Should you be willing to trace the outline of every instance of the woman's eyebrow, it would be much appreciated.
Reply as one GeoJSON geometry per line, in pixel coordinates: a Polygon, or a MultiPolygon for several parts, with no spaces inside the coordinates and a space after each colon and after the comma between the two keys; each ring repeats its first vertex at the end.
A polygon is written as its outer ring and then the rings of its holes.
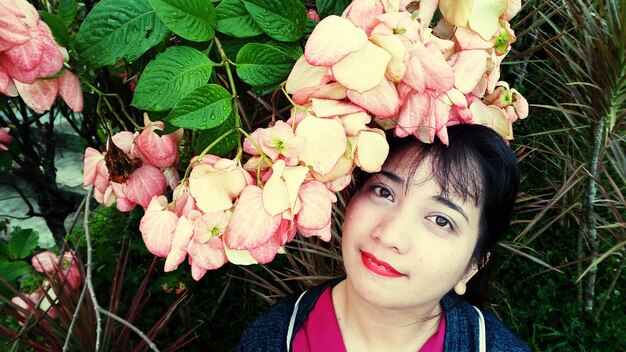
{"type": "Polygon", "coordinates": [[[401,185],[405,184],[405,180],[404,179],[393,172],[385,170],[382,170],[375,174],[384,176],[394,183],[400,184],[401,185]]]}
{"type": "Polygon", "coordinates": [[[469,224],[469,220],[468,217],[461,207],[455,203],[451,200],[443,196],[439,195],[437,196],[433,196],[432,198],[437,202],[461,214],[466,220],[469,224]]]}

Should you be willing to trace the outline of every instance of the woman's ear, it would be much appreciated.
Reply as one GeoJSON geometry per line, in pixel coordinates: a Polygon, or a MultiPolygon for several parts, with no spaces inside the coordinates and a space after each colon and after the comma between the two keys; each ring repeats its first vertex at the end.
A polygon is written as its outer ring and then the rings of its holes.
{"type": "Polygon", "coordinates": [[[461,279],[453,288],[456,293],[460,296],[465,294],[467,288],[467,284],[476,273],[486,265],[489,260],[490,256],[490,252],[488,252],[481,261],[477,263],[472,260],[468,266],[467,270],[465,274],[461,279]]]}

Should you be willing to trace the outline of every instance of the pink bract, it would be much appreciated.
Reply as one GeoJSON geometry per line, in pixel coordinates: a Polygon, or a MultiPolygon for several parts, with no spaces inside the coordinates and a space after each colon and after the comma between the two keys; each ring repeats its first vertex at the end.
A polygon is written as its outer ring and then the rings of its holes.
{"type": "Polygon", "coordinates": [[[8,145],[13,139],[13,138],[9,133],[10,129],[7,127],[3,128],[0,128],[0,150],[8,150],[7,144],[8,145]]]}

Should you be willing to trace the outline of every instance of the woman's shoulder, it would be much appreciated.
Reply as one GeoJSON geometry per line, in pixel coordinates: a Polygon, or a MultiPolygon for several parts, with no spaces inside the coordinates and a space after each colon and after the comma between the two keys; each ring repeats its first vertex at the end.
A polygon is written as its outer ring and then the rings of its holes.
{"type": "Polygon", "coordinates": [[[525,352],[530,350],[527,344],[512,332],[498,317],[491,313],[487,312],[483,312],[485,322],[487,337],[487,350],[496,352],[497,351],[525,352]]]}
{"type": "Polygon", "coordinates": [[[485,342],[487,352],[498,352],[502,351],[525,352],[530,350],[526,343],[518,337],[497,317],[493,314],[476,308],[463,300],[459,300],[458,296],[446,296],[443,303],[446,310],[446,351],[480,351],[481,334],[485,342]],[[481,316],[484,323],[484,328],[481,327],[481,316]]]}
{"type": "Polygon", "coordinates": [[[332,280],[310,289],[302,293],[294,293],[282,299],[268,309],[251,323],[242,334],[238,345],[236,351],[241,352],[266,351],[270,352],[286,350],[286,342],[291,324],[291,330],[295,333],[300,327],[314,306],[323,291],[329,287],[335,285],[340,279],[338,280],[332,280]]]}
{"type": "Polygon", "coordinates": [[[295,304],[299,295],[293,294],[282,299],[274,305],[269,308],[252,322],[243,332],[236,350],[241,352],[246,351],[281,351],[285,349],[285,339],[288,328],[290,318],[293,312],[295,304]]]}

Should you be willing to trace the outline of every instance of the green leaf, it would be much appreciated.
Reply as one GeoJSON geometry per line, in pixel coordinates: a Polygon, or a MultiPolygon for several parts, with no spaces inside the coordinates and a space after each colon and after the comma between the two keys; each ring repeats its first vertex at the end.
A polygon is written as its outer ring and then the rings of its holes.
{"type": "Polygon", "coordinates": [[[168,48],[165,52],[158,55],[145,69],[137,85],[131,105],[139,109],[153,111],[162,111],[172,109],[179,100],[193,90],[206,84],[211,76],[214,63],[209,60],[204,54],[197,50],[189,47],[180,46],[168,48]]]}
{"type": "Polygon", "coordinates": [[[9,152],[5,151],[0,151],[0,172],[4,172],[8,173],[12,171],[12,160],[11,155],[9,152]]]}
{"type": "Polygon", "coordinates": [[[67,27],[63,21],[60,17],[56,15],[43,10],[39,10],[38,12],[43,20],[49,27],[52,33],[54,38],[58,44],[64,47],[67,47],[70,39],[67,27]]]}
{"type": "Polygon", "coordinates": [[[242,0],[223,0],[216,9],[217,15],[217,31],[229,35],[240,38],[246,38],[253,37],[262,33],[263,31],[248,12],[243,3],[242,0]]]}
{"type": "Polygon", "coordinates": [[[28,263],[21,261],[16,262],[6,262],[0,263],[0,277],[9,282],[14,280],[28,273],[29,271],[29,267],[28,263]]]}
{"type": "Polygon", "coordinates": [[[159,17],[171,31],[182,37],[191,41],[201,42],[211,40],[214,36],[214,30],[217,21],[215,9],[210,1],[203,0],[148,0],[159,17]]]}
{"type": "Polygon", "coordinates": [[[250,43],[242,47],[237,56],[237,65],[236,70],[239,77],[245,82],[254,86],[265,86],[274,84],[286,79],[291,69],[295,63],[295,60],[281,50],[266,44],[250,43]]]}
{"type": "Polygon", "coordinates": [[[295,41],[301,38],[304,32],[306,24],[306,10],[303,4],[297,0],[243,0],[245,6],[252,17],[265,33],[274,39],[281,41],[295,41]]]}
{"type": "Polygon", "coordinates": [[[66,26],[70,26],[74,22],[77,12],[78,5],[76,0],[60,0],[59,4],[58,15],[63,21],[66,26]]]}
{"type": "Polygon", "coordinates": [[[222,87],[216,84],[209,84],[195,89],[179,101],[167,117],[167,121],[176,126],[183,128],[199,130],[214,128],[222,124],[232,112],[232,95],[222,87]]]}
{"type": "Polygon", "coordinates": [[[295,43],[288,43],[275,41],[271,40],[264,44],[266,44],[278,49],[296,61],[303,55],[303,49],[299,44],[295,43]]]}
{"type": "Polygon", "coordinates": [[[2,240],[0,240],[0,262],[6,262],[9,256],[8,248],[8,244],[6,241],[2,240]]]}
{"type": "Polygon", "coordinates": [[[319,23],[309,18],[307,18],[304,35],[306,36],[310,36],[315,28],[317,25],[319,23]]]}
{"type": "Polygon", "coordinates": [[[147,0],[103,0],[94,6],[85,19],[77,33],[75,46],[81,60],[88,66],[95,67],[115,64],[118,58],[125,58],[130,61],[135,60],[149,49],[165,39],[168,33],[167,28],[158,17],[147,0]]]}
{"type": "Polygon", "coordinates": [[[317,0],[316,4],[320,17],[322,18],[326,17],[330,15],[336,15],[340,16],[348,6],[352,0],[317,0]]]}
{"type": "Polygon", "coordinates": [[[39,234],[32,229],[25,229],[17,228],[11,233],[11,238],[8,244],[8,249],[10,256],[17,259],[21,259],[29,255],[32,250],[37,247],[39,239],[39,234]]]}
{"type": "MultiPolygon", "coordinates": [[[[212,143],[220,137],[235,127],[234,116],[231,114],[220,126],[207,130],[199,131],[193,145],[196,153],[199,154],[212,143]]],[[[233,150],[238,144],[239,135],[235,132],[231,133],[215,145],[209,150],[210,154],[216,155],[221,157],[225,156],[233,150]]]]}

